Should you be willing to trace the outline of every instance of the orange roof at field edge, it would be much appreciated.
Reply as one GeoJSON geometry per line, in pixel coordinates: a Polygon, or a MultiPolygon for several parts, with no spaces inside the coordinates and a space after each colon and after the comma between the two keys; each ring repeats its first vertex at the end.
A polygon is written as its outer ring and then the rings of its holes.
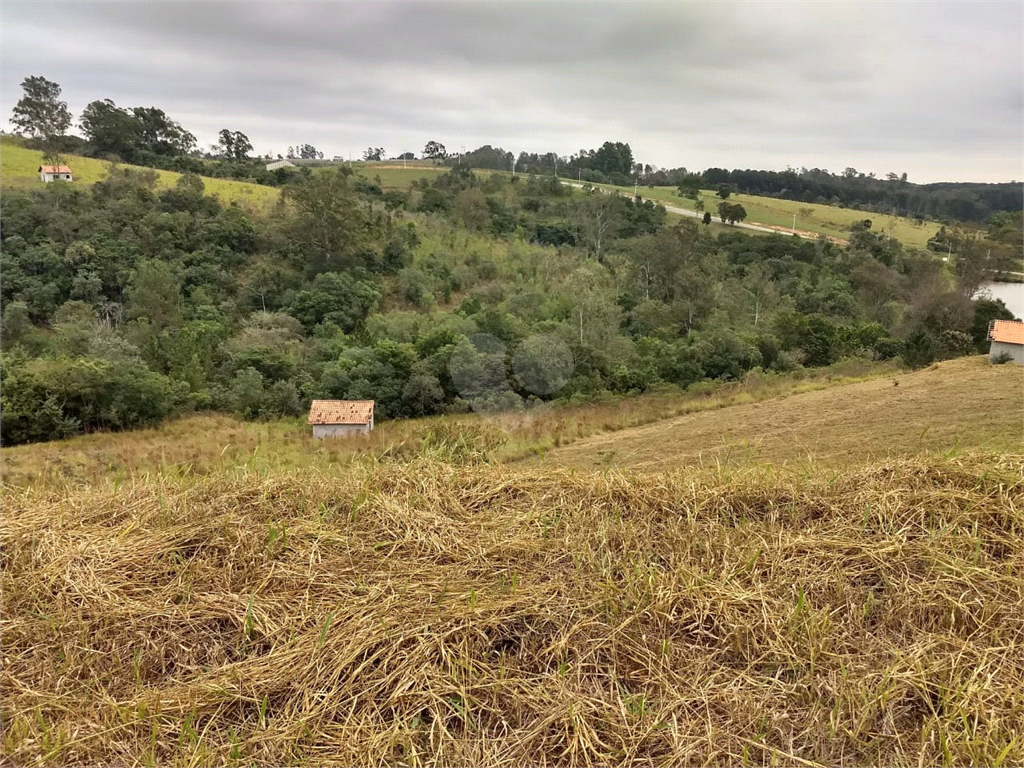
{"type": "Polygon", "coordinates": [[[1013,320],[994,320],[991,325],[989,331],[989,339],[993,341],[1007,343],[1024,345],[1024,322],[1013,320]]]}
{"type": "Polygon", "coordinates": [[[318,400],[312,400],[307,424],[315,425],[328,424],[369,424],[373,417],[374,401],[318,400]]]}
{"type": "Polygon", "coordinates": [[[44,165],[39,167],[39,173],[62,173],[71,174],[72,172],[69,166],[65,165],[54,166],[52,165],[44,165]]]}

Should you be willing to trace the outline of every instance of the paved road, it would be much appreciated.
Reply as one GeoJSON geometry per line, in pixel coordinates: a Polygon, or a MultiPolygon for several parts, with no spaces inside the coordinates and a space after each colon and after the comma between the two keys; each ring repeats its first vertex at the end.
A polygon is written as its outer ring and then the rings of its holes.
{"type": "MultiPolygon", "coordinates": [[[[731,226],[744,229],[776,234],[793,235],[791,231],[768,227],[756,224],[750,224],[739,222],[731,226]]],[[[669,205],[653,198],[647,198],[658,204],[663,205],[667,211],[699,219],[703,219],[703,213],[701,213],[669,205]]],[[[798,237],[813,240],[817,240],[819,236],[816,234],[804,234],[796,233],[798,237]]],[[[578,188],[582,188],[587,185],[579,183],[564,181],[562,183],[578,188]]],[[[602,187],[593,187],[609,194],[613,191],[602,187]]],[[[835,241],[835,238],[829,238],[835,241]]]]}

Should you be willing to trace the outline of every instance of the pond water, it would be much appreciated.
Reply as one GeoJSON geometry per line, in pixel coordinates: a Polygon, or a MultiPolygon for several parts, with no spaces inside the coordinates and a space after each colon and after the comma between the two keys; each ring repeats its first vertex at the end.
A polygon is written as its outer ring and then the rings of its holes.
{"type": "Polygon", "coordinates": [[[1019,319],[1024,319],[1024,284],[1016,283],[986,282],[979,290],[979,295],[986,293],[990,294],[992,298],[1002,300],[1010,311],[1019,319]]]}

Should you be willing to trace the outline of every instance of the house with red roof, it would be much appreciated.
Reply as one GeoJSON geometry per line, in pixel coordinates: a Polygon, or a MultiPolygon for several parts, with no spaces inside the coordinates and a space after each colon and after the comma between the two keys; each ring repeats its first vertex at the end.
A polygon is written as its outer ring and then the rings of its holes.
{"type": "Polygon", "coordinates": [[[374,423],[374,401],[312,400],[308,422],[313,428],[313,438],[320,439],[331,437],[344,437],[362,434],[368,434],[372,431],[374,423]]]}
{"type": "Polygon", "coordinates": [[[1016,320],[994,320],[990,322],[988,337],[991,342],[989,356],[990,361],[994,361],[1002,356],[1009,355],[1011,359],[1020,364],[1024,364],[1024,322],[1016,320]]]}
{"type": "Polygon", "coordinates": [[[73,181],[72,171],[68,165],[41,165],[38,170],[41,179],[45,184],[56,180],[65,181],[73,181]]]}

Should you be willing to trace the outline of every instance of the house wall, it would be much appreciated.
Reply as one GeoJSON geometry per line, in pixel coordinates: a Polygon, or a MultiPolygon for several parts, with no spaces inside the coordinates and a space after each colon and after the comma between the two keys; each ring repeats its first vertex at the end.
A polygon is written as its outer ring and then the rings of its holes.
{"type": "Polygon", "coordinates": [[[322,439],[330,437],[346,437],[354,435],[369,434],[372,428],[370,425],[348,424],[335,424],[331,425],[313,425],[313,437],[316,439],[322,439]]]}
{"type": "Polygon", "coordinates": [[[1024,365],[1024,345],[1007,343],[1005,342],[992,341],[991,344],[989,356],[990,361],[993,360],[1002,353],[1005,352],[1012,356],[1013,360],[1018,363],[1024,365]]]}

